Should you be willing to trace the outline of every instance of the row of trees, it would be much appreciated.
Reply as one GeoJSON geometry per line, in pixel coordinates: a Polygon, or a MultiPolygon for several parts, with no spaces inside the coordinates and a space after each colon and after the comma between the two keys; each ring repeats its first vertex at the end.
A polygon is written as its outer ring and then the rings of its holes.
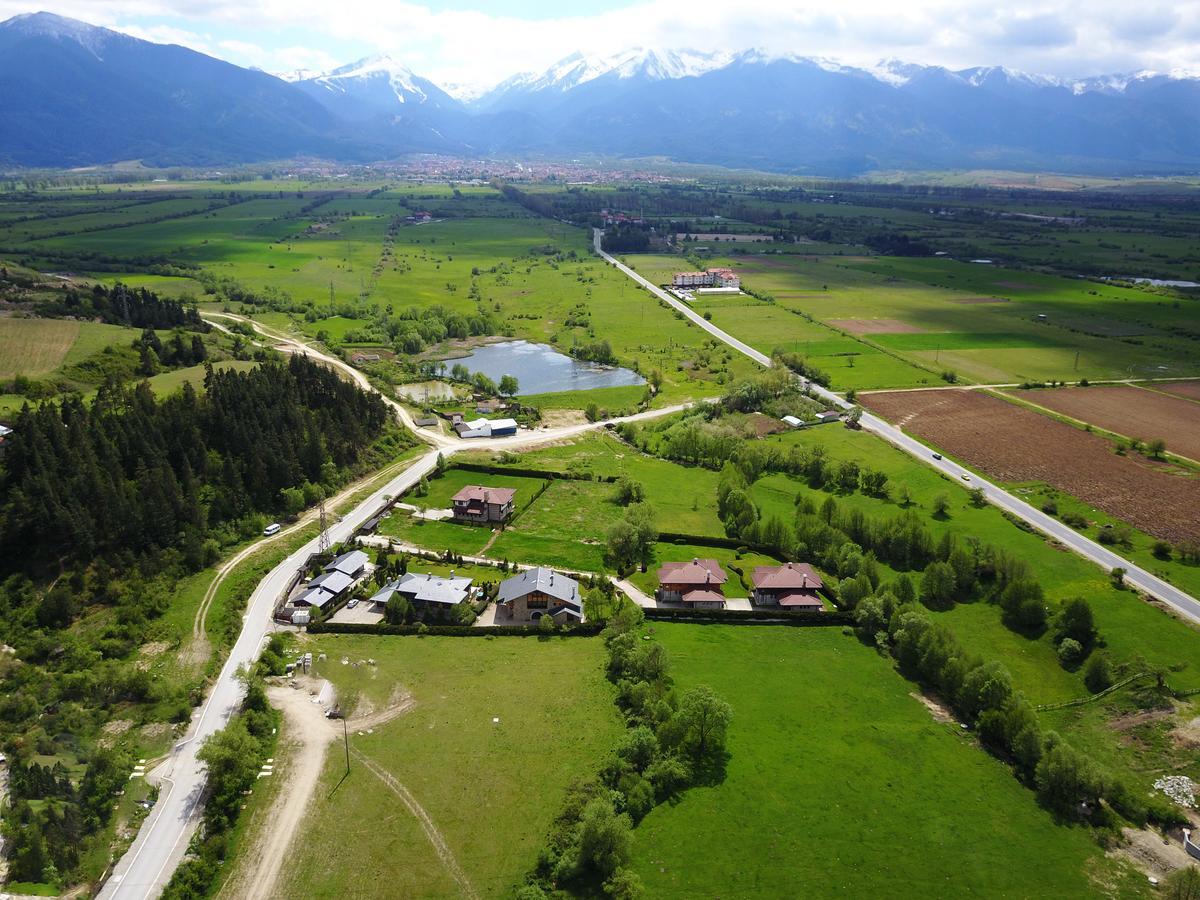
{"type": "MultiPolygon", "coordinates": [[[[1062,817],[1086,816],[1095,824],[1105,824],[1111,817],[1101,800],[1126,819],[1143,825],[1148,819],[1165,826],[1184,821],[1176,809],[1161,798],[1143,798],[1053,732],[1045,729],[1032,705],[1015,689],[1009,671],[997,662],[986,662],[965,650],[947,627],[934,621],[914,603],[899,601],[890,589],[859,603],[855,613],[860,636],[894,655],[902,673],[930,687],[951,706],[962,720],[974,726],[985,746],[1012,764],[1019,779],[1037,790],[1040,802],[1062,817]]],[[[1064,610],[1061,623],[1068,629],[1078,625],[1073,613],[1064,610]]]]}
{"type": "Polygon", "coordinates": [[[205,332],[211,328],[200,316],[195,306],[176,299],[162,297],[144,288],[130,288],[120,283],[110,288],[97,283],[89,293],[71,289],[59,296],[48,296],[37,304],[38,313],[49,316],[71,316],[90,319],[97,319],[110,324],[165,330],[176,328],[205,332]]]}
{"type": "Polygon", "coordinates": [[[203,818],[189,855],[178,867],[162,893],[163,900],[198,900],[210,896],[213,884],[227,857],[229,837],[244,805],[244,795],[253,788],[262,765],[270,755],[278,723],[278,714],[268,703],[262,678],[266,674],[280,674],[283,670],[285,649],[282,635],[274,635],[254,671],[245,676],[247,691],[241,710],[225,728],[206,739],[197,755],[206,768],[206,798],[203,818]]]}
{"type": "Polygon", "coordinates": [[[678,694],[673,685],[666,648],[656,641],[641,638],[642,612],[628,601],[611,618],[605,632],[608,679],[617,685],[617,703],[624,715],[628,729],[614,756],[602,768],[598,777],[572,786],[564,808],[556,818],[535,870],[517,894],[523,900],[539,900],[560,889],[593,893],[600,887],[606,896],[628,900],[643,896],[641,881],[629,867],[633,846],[633,827],[659,803],[667,802],[694,783],[714,784],[723,779],[727,758],[726,735],[733,716],[731,707],[706,685],[678,694]]]}

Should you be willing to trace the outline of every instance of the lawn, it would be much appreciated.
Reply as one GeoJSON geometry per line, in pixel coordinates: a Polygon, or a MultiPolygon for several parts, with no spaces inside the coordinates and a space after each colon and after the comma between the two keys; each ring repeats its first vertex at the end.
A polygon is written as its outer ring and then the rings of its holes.
{"type": "Polygon", "coordinates": [[[1093,897],[1105,889],[1132,896],[1141,879],[1107,859],[1085,829],[1056,825],[1003,765],[983,752],[954,723],[939,724],[911,694],[912,688],[889,664],[840,630],[656,624],[656,635],[671,655],[672,671],[680,690],[707,683],[733,706],[727,774],[719,785],[689,789],[678,803],[659,806],[635,830],[635,868],[652,896],[711,897],[874,896],[1093,897]]]}
{"type": "MultiPolygon", "coordinates": [[[[417,704],[410,712],[368,733],[351,734],[351,744],[407,787],[429,816],[476,891],[483,897],[509,896],[533,863],[569,782],[595,773],[623,732],[603,670],[603,644],[596,638],[465,639],[326,636],[309,642],[306,648],[329,657],[317,663],[317,673],[333,680],[344,707],[353,708],[361,699],[381,708],[398,690],[411,693],[417,704]],[[377,665],[358,664],[370,657],[377,665]],[[340,665],[344,657],[356,665],[340,665]]],[[[413,816],[370,770],[352,763],[350,778],[338,785],[345,769],[345,758],[335,745],[302,828],[305,839],[285,862],[281,896],[334,897],[446,897],[457,893],[413,816]]]]}

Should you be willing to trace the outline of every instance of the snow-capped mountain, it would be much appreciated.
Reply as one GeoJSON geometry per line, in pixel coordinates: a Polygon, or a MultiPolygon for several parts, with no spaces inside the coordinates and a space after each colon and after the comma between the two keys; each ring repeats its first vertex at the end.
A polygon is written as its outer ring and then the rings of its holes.
{"type": "Polygon", "coordinates": [[[407,67],[387,55],[379,55],[366,58],[315,77],[296,81],[297,86],[334,113],[353,120],[373,118],[382,115],[398,115],[415,106],[424,106],[431,109],[458,109],[459,103],[431,81],[415,74],[407,67]]]}
{"type": "Polygon", "coordinates": [[[615,83],[651,82],[696,77],[729,65],[737,56],[729,51],[708,53],[688,50],[657,50],[638,47],[607,55],[592,55],[576,52],[560,60],[543,72],[529,72],[515,75],[478,97],[475,104],[480,110],[523,105],[525,101],[561,95],[596,81],[615,83]]]}
{"type": "Polygon", "coordinates": [[[160,164],[249,161],[305,154],[341,159],[378,160],[409,152],[566,156],[666,157],[680,161],[828,175],[848,175],[876,168],[1010,168],[1122,174],[1200,171],[1200,80],[1188,72],[1119,74],[1073,79],[1047,77],[995,66],[955,70],[888,59],[868,67],[763,50],[700,52],[682,49],[636,48],[609,55],[571,54],[543,72],[514,76],[481,96],[457,86],[455,96],[387,55],[370,57],[320,75],[287,80],[223,62],[181,47],[156,44],[51,14],[33,14],[0,22],[0,122],[22,122],[21,128],[0,128],[0,165],[69,166],[137,159],[160,164]]]}

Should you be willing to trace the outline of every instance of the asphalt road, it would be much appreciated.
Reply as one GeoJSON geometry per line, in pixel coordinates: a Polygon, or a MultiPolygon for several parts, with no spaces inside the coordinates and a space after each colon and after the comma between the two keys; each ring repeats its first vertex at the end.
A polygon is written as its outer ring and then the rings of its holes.
{"type": "MultiPolygon", "coordinates": [[[[242,631],[199,713],[194,717],[185,738],[175,745],[165,762],[149,774],[151,781],[161,784],[159,797],[127,853],[120,859],[98,896],[107,900],[142,900],[159,896],[178,865],[201,817],[205,772],[196,754],[204,739],[223,728],[239,708],[245,691],[237,673],[254,662],[274,628],[272,614],[277,601],[295,572],[317,548],[316,537],[283,560],[261,580],[248,602],[242,631]]],[[[571,438],[602,427],[602,423],[588,423],[520,433],[506,439],[464,441],[417,430],[417,434],[432,444],[431,450],[385,484],[328,529],[332,545],[348,539],[358,527],[377,513],[389,500],[411,488],[435,469],[439,452],[445,457],[466,449],[522,449],[544,443],[571,438]]],[[[612,421],[640,421],[680,412],[688,404],[678,404],[612,421]]],[[[295,348],[349,370],[343,362],[311,350],[307,346],[287,339],[295,348]]]]}
{"type": "MultiPolygon", "coordinates": [[[[879,417],[864,411],[859,421],[861,428],[877,435],[936,469],[965,487],[982,489],[989,502],[1021,519],[1039,531],[1109,571],[1118,568],[1126,569],[1125,580],[1128,585],[1168,605],[1185,618],[1200,623],[1200,601],[1086,537],[1001,488],[951,460],[934,458],[929,448],[879,417]]],[[[594,246],[597,253],[608,262],[710,334],[764,366],[771,366],[770,358],[722,330],[696,312],[688,305],[651,282],[600,248],[601,230],[595,229],[594,246]]],[[[818,385],[809,383],[811,390],[834,408],[849,409],[852,405],[840,396],[818,385]]]]}

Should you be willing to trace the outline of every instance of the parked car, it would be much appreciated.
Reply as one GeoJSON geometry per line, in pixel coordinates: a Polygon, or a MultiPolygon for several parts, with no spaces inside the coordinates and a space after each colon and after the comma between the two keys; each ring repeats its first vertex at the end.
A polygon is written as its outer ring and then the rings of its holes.
{"type": "Polygon", "coordinates": [[[265,528],[263,532],[263,536],[271,536],[277,534],[281,529],[280,523],[272,523],[265,528]]]}
{"type": "Polygon", "coordinates": [[[347,608],[354,608],[360,603],[359,598],[355,597],[349,600],[346,604],[347,608]]]}

